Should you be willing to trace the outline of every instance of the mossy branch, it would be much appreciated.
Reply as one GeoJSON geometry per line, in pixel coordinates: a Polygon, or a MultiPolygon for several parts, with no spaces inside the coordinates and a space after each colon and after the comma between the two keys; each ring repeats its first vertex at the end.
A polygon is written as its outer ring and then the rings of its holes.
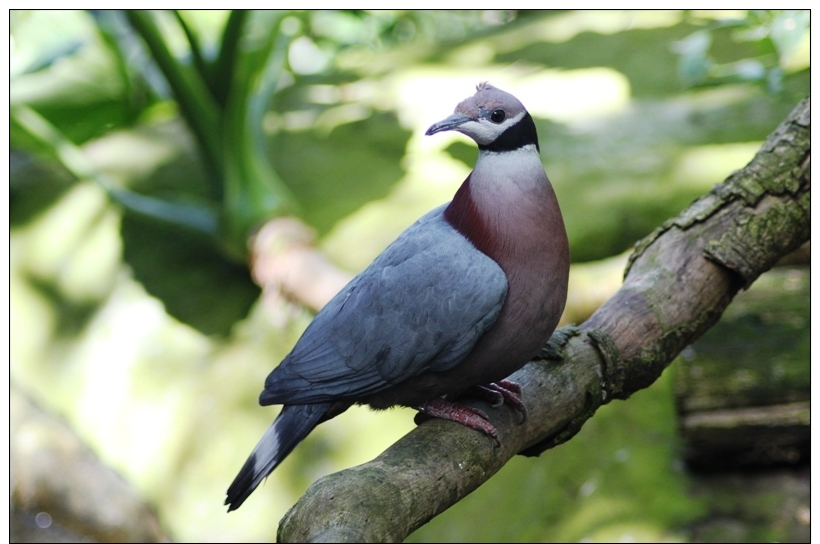
{"type": "Polygon", "coordinates": [[[509,408],[485,409],[501,435],[501,445],[461,425],[441,420],[428,420],[372,461],[316,481],[280,522],[278,541],[347,542],[397,542],[469,494],[517,454],[536,455],[571,438],[598,407],[615,398],[623,399],[653,383],[683,348],[698,338],[717,321],[737,292],[810,237],[810,98],[805,98],[767,140],[753,161],[638,244],[627,268],[623,286],[580,327],[559,329],[544,352],[544,360],[532,362],[511,377],[522,385],[530,418],[522,425],[509,408]]]}

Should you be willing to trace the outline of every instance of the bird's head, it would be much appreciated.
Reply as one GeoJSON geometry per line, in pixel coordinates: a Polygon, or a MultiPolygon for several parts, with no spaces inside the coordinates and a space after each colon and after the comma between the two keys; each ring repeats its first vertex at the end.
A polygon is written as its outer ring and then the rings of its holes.
{"type": "Polygon", "coordinates": [[[504,142],[504,149],[510,149],[507,140],[513,139],[513,148],[528,144],[538,145],[534,124],[522,103],[512,95],[485,82],[477,85],[477,92],[457,105],[453,114],[428,128],[425,135],[430,135],[445,131],[454,130],[470,137],[483,149],[492,149],[500,141],[504,142]]]}

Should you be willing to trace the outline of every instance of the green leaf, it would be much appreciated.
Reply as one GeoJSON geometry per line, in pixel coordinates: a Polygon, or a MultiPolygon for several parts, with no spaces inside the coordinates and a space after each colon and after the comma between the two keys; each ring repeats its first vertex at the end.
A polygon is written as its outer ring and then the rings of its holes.
{"type": "Polygon", "coordinates": [[[247,264],[226,259],[224,253],[214,245],[212,239],[207,240],[170,225],[147,220],[133,214],[125,214],[122,220],[123,257],[133,271],[135,277],[149,293],[162,301],[167,312],[175,318],[206,334],[228,335],[236,322],[246,317],[253,303],[258,299],[260,290],[253,282],[247,264]]]}
{"type": "Polygon", "coordinates": [[[205,205],[186,202],[171,202],[139,194],[119,186],[110,178],[96,169],[85,156],[84,152],[69,140],[55,127],[33,109],[23,106],[15,106],[10,111],[10,117],[13,125],[25,132],[32,141],[36,143],[39,151],[56,159],[73,175],[78,179],[86,179],[94,182],[106,192],[111,200],[123,206],[126,210],[149,219],[175,226],[209,240],[216,240],[218,223],[215,213],[205,205]]]}
{"type": "MultiPolygon", "coordinates": [[[[328,135],[320,131],[279,132],[269,143],[273,162],[277,170],[285,178],[303,206],[303,218],[322,234],[327,233],[337,222],[373,200],[384,198],[406,173],[402,161],[411,132],[402,126],[394,113],[371,114],[364,119],[338,125],[328,135]]],[[[475,163],[476,149],[472,147],[473,158],[470,166],[475,163]]]]}
{"type": "MultiPolygon", "coordinates": [[[[182,113],[200,145],[202,157],[214,179],[219,181],[224,171],[224,162],[219,137],[221,130],[221,122],[218,105],[213,99],[201,74],[175,57],[155,22],[150,12],[139,10],[127,10],[126,15],[130,23],[147,45],[153,57],[172,89],[179,104],[182,113]]],[[[215,180],[214,187],[217,196],[221,196],[221,188],[215,180]]]]}
{"type": "Polygon", "coordinates": [[[52,26],[61,24],[51,19],[54,15],[33,12],[29,24],[15,29],[9,89],[10,106],[23,105],[33,108],[66,137],[78,145],[99,136],[114,128],[130,125],[149,101],[145,94],[136,92],[123,69],[123,64],[115,48],[110,47],[103,34],[97,34],[89,16],[81,12],[67,12],[63,17],[66,21],[57,33],[52,26]],[[140,95],[142,100],[131,100],[140,95]]]}
{"type": "Polygon", "coordinates": [[[192,27],[188,25],[179,10],[173,10],[176,19],[183,31],[187,39],[192,56],[194,65],[203,79],[208,83],[211,71],[202,53],[199,37],[192,27]]]}
{"type": "Polygon", "coordinates": [[[234,69],[243,30],[246,26],[248,12],[244,10],[232,10],[223,31],[220,50],[214,68],[212,78],[209,84],[217,101],[224,107],[227,103],[228,94],[234,75],[234,69]]]}
{"type": "Polygon", "coordinates": [[[262,130],[261,123],[278,83],[291,37],[278,29],[278,22],[270,29],[267,38],[260,47],[241,51],[237,58],[224,119],[223,146],[225,154],[225,181],[224,220],[228,238],[235,249],[244,251],[250,234],[265,221],[295,209],[295,198],[268,161],[267,154],[267,140],[262,130]]]}

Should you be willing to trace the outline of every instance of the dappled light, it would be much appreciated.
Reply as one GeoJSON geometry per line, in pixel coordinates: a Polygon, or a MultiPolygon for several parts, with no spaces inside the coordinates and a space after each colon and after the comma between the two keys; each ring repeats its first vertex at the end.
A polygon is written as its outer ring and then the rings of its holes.
{"type": "MultiPolygon", "coordinates": [[[[156,514],[163,536],[180,541],[273,541],[280,520],[317,478],[370,460],[415,427],[409,408],[374,412],[358,406],[316,429],[236,513],[226,514],[223,500],[232,478],[279,409],[256,404],[266,376],[284,358],[329,293],[320,285],[313,299],[286,291],[276,272],[267,286],[257,273],[268,263],[253,247],[259,228],[277,218],[300,221],[306,242],[275,237],[270,252],[284,259],[303,242],[332,264],[337,282],[361,270],[419,216],[451,199],[478,156],[472,141],[454,132],[430,138],[423,133],[485,80],[517,96],[535,119],[543,165],[555,188],[568,232],[572,261],[569,301],[561,324],[581,323],[618,289],[633,245],[752,159],[766,138],[809,91],[808,13],[724,11],[473,11],[132,12],[102,11],[12,11],[11,20],[10,91],[10,374],[13,385],[43,411],[55,415],[156,514]],[[234,45],[235,58],[222,57],[223,44],[234,45]]],[[[414,533],[408,541],[686,541],[711,510],[707,500],[693,495],[681,452],[673,373],[624,402],[605,405],[574,439],[536,459],[517,457],[483,487],[414,533]]],[[[799,539],[808,525],[796,519],[765,534],[780,540],[799,539]]],[[[33,498],[16,496],[12,474],[12,508],[39,514],[33,498]]],[[[802,305],[793,311],[794,334],[809,334],[802,305]]],[[[83,539],[108,538],[89,521],[83,539]]],[[[808,266],[801,273],[794,283],[808,283],[808,266]]]]}

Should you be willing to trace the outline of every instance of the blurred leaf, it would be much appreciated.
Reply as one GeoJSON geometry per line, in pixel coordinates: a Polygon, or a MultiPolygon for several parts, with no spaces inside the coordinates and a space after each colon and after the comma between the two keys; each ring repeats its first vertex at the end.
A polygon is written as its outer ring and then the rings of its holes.
{"type": "Polygon", "coordinates": [[[218,102],[224,106],[227,101],[227,97],[234,75],[234,66],[241,37],[241,32],[244,27],[247,13],[243,10],[232,10],[224,27],[220,46],[219,55],[210,73],[211,77],[209,84],[218,102]]]}
{"type": "MultiPolygon", "coordinates": [[[[202,158],[208,165],[208,170],[220,177],[224,167],[224,159],[219,142],[220,121],[219,110],[208,90],[206,83],[196,71],[176,58],[150,12],[138,10],[128,10],[126,15],[130,23],[137,31],[148,47],[153,57],[173,90],[181,111],[200,145],[202,158]]],[[[219,186],[215,183],[215,188],[219,191],[219,186]]]]}
{"type": "Polygon", "coordinates": [[[173,10],[174,16],[184,32],[189,44],[190,50],[195,68],[206,81],[210,84],[211,71],[205,59],[198,34],[186,21],[179,10],[173,10]]]}
{"type": "Polygon", "coordinates": [[[678,56],[679,77],[689,86],[722,85],[748,82],[761,84],[771,93],[782,92],[785,70],[792,71],[799,68],[790,63],[790,58],[807,35],[810,15],[804,10],[750,10],[744,19],[719,20],[707,24],[704,29],[695,32],[673,45],[678,56]]]}
{"type": "Polygon", "coordinates": [[[78,39],[59,42],[33,51],[27,57],[19,51],[15,51],[14,62],[10,67],[10,77],[14,78],[24,74],[34,73],[49,68],[56,62],[64,58],[72,55],[78,52],[84,45],[83,41],[78,39]]]}
{"type": "Polygon", "coordinates": [[[9,200],[10,229],[26,224],[59,199],[71,185],[75,179],[71,174],[54,161],[41,160],[19,151],[11,150],[10,155],[9,200]]]}
{"type": "Polygon", "coordinates": [[[126,212],[122,220],[121,233],[124,247],[123,258],[130,266],[136,278],[150,294],[162,301],[167,312],[178,320],[191,326],[205,334],[228,335],[236,322],[246,317],[251,306],[259,296],[259,289],[252,281],[248,268],[245,264],[228,261],[212,242],[178,229],[168,224],[149,221],[126,212]]]}
{"type": "Polygon", "coordinates": [[[12,109],[11,116],[14,121],[40,142],[78,179],[89,179],[105,190],[111,199],[126,208],[120,232],[125,246],[123,256],[147,291],[163,301],[169,314],[207,334],[227,335],[235,322],[245,317],[260,290],[252,283],[247,266],[226,261],[218,246],[216,214],[201,202],[174,201],[140,194],[118,186],[105,175],[95,170],[81,150],[62,137],[56,129],[31,109],[18,107],[12,109]]]}
{"type": "Polygon", "coordinates": [[[13,32],[12,64],[14,68],[10,82],[10,105],[25,105],[36,110],[74,143],[83,143],[112,129],[132,124],[149,100],[142,90],[132,85],[120,58],[100,40],[90,17],[83,12],[69,11],[61,14],[37,11],[17,25],[13,32]],[[46,44],[46,48],[37,48],[40,43],[46,44]]]}
{"type": "Polygon", "coordinates": [[[233,246],[244,251],[250,234],[264,222],[294,209],[296,200],[271,165],[267,156],[266,138],[261,127],[262,120],[269,107],[284,67],[287,51],[292,37],[279,29],[281,20],[275,20],[269,27],[266,37],[261,44],[246,44],[233,64],[234,70],[223,121],[222,144],[225,155],[224,185],[225,189],[223,208],[226,229],[233,246]]]}
{"type": "Polygon", "coordinates": [[[83,143],[114,128],[129,125],[134,121],[136,113],[123,98],[125,87],[110,63],[100,55],[99,51],[93,52],[81,47],[76,54],[65,58],[48,69],[19,76],[10,82],[10,105],[26,105],[36,110],[75,143],[83,143]]]}
{"type": "Polygon", "coordinates": [[[303,217],[323,235],[337,222],[370,201],[384,197],[404,173],[401,163],[410,133],[401,127],[394,114],[373,114],[362,120],[339,125],[325,136],[317,131],[281,132],[270,139],[271,158],[277,170],[285,178],[303,206],[303,217]]]}
{"type": "Polygon", "coordinates": [[[62,12],[55,12],[31,10],[10,10],[10,78],[13,79],[23,74],[36,72],[51,67],[56,61],[72,55],[88,43],[90,26],[82,13],[74,11],[62,12]]]}
{"type": "Polygon", "coordinates": [[[24,106],[12,107],[10,114],[11,121],[37,143],[39,148],[58,161],[78,179],[86,179],[95,183],[105,191],[112,200],[131,212],[156,221],[160,221],[212,240],[217,235],[217,221],[214,213],[205,206],[187,201],[172,202],[138,194],[118,185],[109,177],[96,169],[85,156],[84,152],[61,134],[58,129],[32,109],[24,106]]]}

